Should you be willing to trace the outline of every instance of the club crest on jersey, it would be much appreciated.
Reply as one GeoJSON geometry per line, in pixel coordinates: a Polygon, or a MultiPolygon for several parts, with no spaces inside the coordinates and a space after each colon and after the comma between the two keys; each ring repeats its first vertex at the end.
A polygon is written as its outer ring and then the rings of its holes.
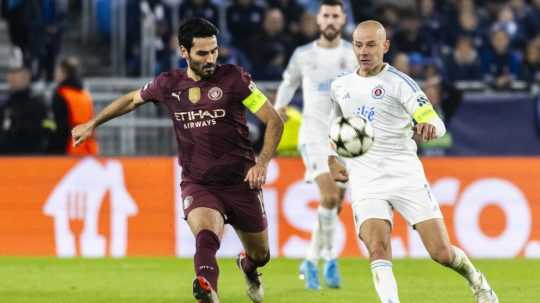
{"type": "Polygon", "coordinates": [[[223,92],[221,88],[217,87],[212,87],[208,92],[208,98],[213,101],[217,101],[221,99],[223,96],[223,92]]]}
{"type": "Polygon", "coordinates": [[[385,94],[385,90],[383,86],[381,85],[376,85],[372,90],[372,97],[375,99],[381,99],[383,98],[385,94]]]}
{"type": "Polygon", "coordinates": [[[199,102],[201,98],[201,91],[199,87],[190,87],[188,91],[188,98],[191,103],[195,104],[199,102]]]}

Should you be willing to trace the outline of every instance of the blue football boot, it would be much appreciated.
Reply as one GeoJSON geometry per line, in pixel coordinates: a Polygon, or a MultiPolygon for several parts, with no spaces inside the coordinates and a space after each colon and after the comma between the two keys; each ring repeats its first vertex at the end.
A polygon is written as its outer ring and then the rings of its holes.
{"type": "Polygon", "coordinates": [[[333,259],[326,262],[324,268],[324,278],[326,283],[329,288],[339,288],[341,283],[339,268],[338,264],[337,259],[333,259]]]}
{"type": "Polygon", "coordinates": [[[304,280],[305,282],[306,288],[312,290],[320,290],[320,284],[318,274],[318,269],[316,265],[312,262],[307,260],[304,260],[301,265],[300,268],[300,278],[304,280]]]}

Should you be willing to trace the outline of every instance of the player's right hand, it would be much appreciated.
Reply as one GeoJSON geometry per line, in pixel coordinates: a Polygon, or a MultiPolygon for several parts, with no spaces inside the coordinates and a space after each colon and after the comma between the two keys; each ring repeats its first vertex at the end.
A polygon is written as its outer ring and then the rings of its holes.
{"type": "Polygon", "coordinates": [[[91,136],[94,130],[94,126],[93,121],[91,121],[78,125],[73,128],[71,132],[74,144],[74,146],[77,146],[91,136]]]}
{"type": "Polygon", "coordinates": [[[341,163],[336,159],[334,160],[329,161],[329,166],[330,172],[332,176],[335,181],[344,182],[348,182],[348,177],[349,179],[348,173],[344,165],[341,163]]]}

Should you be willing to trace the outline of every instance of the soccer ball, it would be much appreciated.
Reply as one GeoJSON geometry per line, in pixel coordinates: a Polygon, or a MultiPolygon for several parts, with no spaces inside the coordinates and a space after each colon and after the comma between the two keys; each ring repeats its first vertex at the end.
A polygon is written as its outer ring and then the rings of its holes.
{"type": "Polygon", "coordinates": [[[350,158],[361,156],[369,150],[374,140],[373,129],[368,120],[360,116],[351,116],[349,117],[339,117],[334,120],[331,125],[329,134],[331,145],[338,155],[343,157],[350,158]]]}

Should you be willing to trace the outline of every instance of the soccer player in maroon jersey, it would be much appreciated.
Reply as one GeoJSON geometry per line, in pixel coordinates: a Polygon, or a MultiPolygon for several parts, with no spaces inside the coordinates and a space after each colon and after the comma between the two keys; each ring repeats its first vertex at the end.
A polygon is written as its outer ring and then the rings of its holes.
{"type": "Polygon", "coordinates": [[[174,125],[178,147],[179,164],[182,168],[182,181],[181,185],[185,218],[196,239],[196,250],[194,258],[196,277],[193,282],[193,293],[198,302],[209,303],[220,302],[217,295],[219,270],[215,255],[220,245],[225,223],[229,223],[234,227],[246,251],[238,256],[237,263],[244,275],[247,283],[247,294],[253,302],[263,302],[263,289],[257,268],[265,265],[270,260],[266,216],[263,205],[261,187],[265,183],[267,166],[282,135],[283,123],[278,114],[242,68],[235,65],[217,65],[218,49],[217,38],[218,30],[211,22],[200,18],[186,20],[180,27],[178,35],[180,53],[189,63],[186,71],[176,69],[159,75],[140,90],[133,91],[115,100],[89,122],[77,126],[71,131],[76,145],[89,138],[98,126],[111,119],[129,112],[146,102],[159,102],[167,107],[174,125]],[[266,124],[263,147],[257,159],[250,145],[245,115],[245,107],[266,124]]]}

